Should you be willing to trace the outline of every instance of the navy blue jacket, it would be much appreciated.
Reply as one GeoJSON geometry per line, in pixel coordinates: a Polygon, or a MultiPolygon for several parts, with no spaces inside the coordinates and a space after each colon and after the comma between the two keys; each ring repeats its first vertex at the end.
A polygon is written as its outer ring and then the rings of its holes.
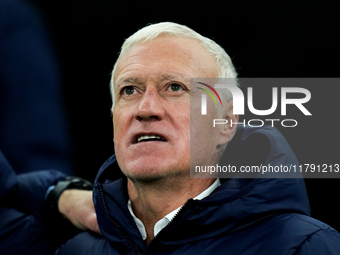
{"type": "MultiPolygon", "coordinates": [[[[43,207],[44,203],[44,197],[48,188],[60,180],[64,179],[65,175],[61,172],[50,170],[34,172],[16,175],[13,169],[0,150],[0,254],[40,255],[51,254],[66,238],[65,234],[61,235],[59,231],[55,227],[52,219],[45,215],[43,207]]],[[[58,226],[61,228],[64,226],[58,226]]]]}
{"type": "MultiPolygon", "coordinates": [[[[99,225],[103,236],[88,232],[84,232],[71,239],[56,251],[55,255],[96,254],[218,254],[246,255],[272,254],[340,254],[340,234],[329,226],[309,216],[310,209],[303,178],[258,178],[234,178],[226,181],[209,196],[199,201],[190,199],[170,223],[146,246],[128,210],[127,205],[128,198],[126,186],[126,179],[114,180],[115,170],[119,172],[114,155],[101,167],[96,179],[93,194],[99,225]]],[[[241,128],[229,146],[227,153],[237,152],[229,159],[234,163],[259,164],[259,159],[263,159],[263,164],[279,165],[284,164],[298,164],[294,154],[284,138],[275,128],[267,127],[263,128],[241,128]],[[261,150],[253,150],[261,145],[261,150]]],[[[295,175],[286,177],[300,177],[295,175]]]]}

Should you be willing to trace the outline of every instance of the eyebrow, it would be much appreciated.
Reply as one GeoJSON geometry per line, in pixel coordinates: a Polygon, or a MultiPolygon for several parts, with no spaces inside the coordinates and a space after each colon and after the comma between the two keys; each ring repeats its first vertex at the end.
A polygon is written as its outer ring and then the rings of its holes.
{"type": "Polygon", "coordinates": [[[127,78],[121,81],[121,83],[120,81],[118,85],[125,83],[139,83],[138,80],[140,80],[136,77],[129,77],[131,78],[127,78]]]}
{"type": "Polygon", "coordinates": [[[116,86],[115,91],[117,88],[117,92],[120,88],[121,87],[125,85],[123,84],[136,84],[141,83],[138,78],[139,77],[128,77],[130,78],[123,79],[123,80],[116,83],[115,88],[116,86]]]}
{"type": "MultiPolygon", "coordinates": [[[[178,74],[164,73],[159,77],[159,81],[169,80],[176,80],[180,78],[186,81],[189,81],[190,79],[189,77],[183,74],[178,74]]],[[[142,84],[142,81],[137,77],[131,77],[124,79],[118,83],[117,84],[117,88],[121,87],[122,85],[127,83],[130,84],[142,84]]]]}

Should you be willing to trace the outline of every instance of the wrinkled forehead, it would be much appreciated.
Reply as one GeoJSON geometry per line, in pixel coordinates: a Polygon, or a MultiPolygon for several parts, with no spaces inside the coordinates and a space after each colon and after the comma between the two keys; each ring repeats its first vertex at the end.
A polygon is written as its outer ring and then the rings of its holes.
{"type": "MultiPolygon", "coordinates": [[[[138,65],[151,65],[155,63],[159,64],[163,63],[170,67],[185,67],[187,66],[200,71],[196,75],[202,75],[198,77],[206,77],[207,73],[209,74],[218,72],[218,68],[214,56],[210,53],[198,42],[195,39],[183,37],[177,37],[161,36],[149,41],[136,43],[120,55],[116,62],[113,74],[114,76],[114,83],[116,83],[118,77],[124,69],[134,65],[134,68],[138,68],[138,65]]],[[[189,77],[193,79],[197,77],[189,77]]]]}

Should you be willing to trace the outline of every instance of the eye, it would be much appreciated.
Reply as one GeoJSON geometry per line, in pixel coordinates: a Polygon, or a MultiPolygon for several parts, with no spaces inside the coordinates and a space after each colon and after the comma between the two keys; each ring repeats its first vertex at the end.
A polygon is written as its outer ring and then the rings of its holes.
{"type": "Polygon", "coordinates": [[[182,85],[175,83],[173,85],[172,83],[169,87],[170,90],[173,91],[179,91],[183,90],[183,89],[182,85]]]}
{"type": "Polygon", "coordinates": [[[121,92],[122,94],[129,95],[133,95],[135,92],[136,91],[134,87],[132,86],[126,86],[128,87],[124,87],[121,92]]]}

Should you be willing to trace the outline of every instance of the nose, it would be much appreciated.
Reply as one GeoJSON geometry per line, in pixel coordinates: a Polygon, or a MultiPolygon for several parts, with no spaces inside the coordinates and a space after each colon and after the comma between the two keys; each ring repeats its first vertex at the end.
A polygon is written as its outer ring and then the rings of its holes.
{"type": "Polygon", "coordinates": [[[140,121],[145,120],[149,121],[152,120],[161,120],[164,118],[165,112],[162,102],[162,99],[157,90],[153,88],[148,88],[143,94],[138,104],[135,114],[135,118],[140,121]]]}

